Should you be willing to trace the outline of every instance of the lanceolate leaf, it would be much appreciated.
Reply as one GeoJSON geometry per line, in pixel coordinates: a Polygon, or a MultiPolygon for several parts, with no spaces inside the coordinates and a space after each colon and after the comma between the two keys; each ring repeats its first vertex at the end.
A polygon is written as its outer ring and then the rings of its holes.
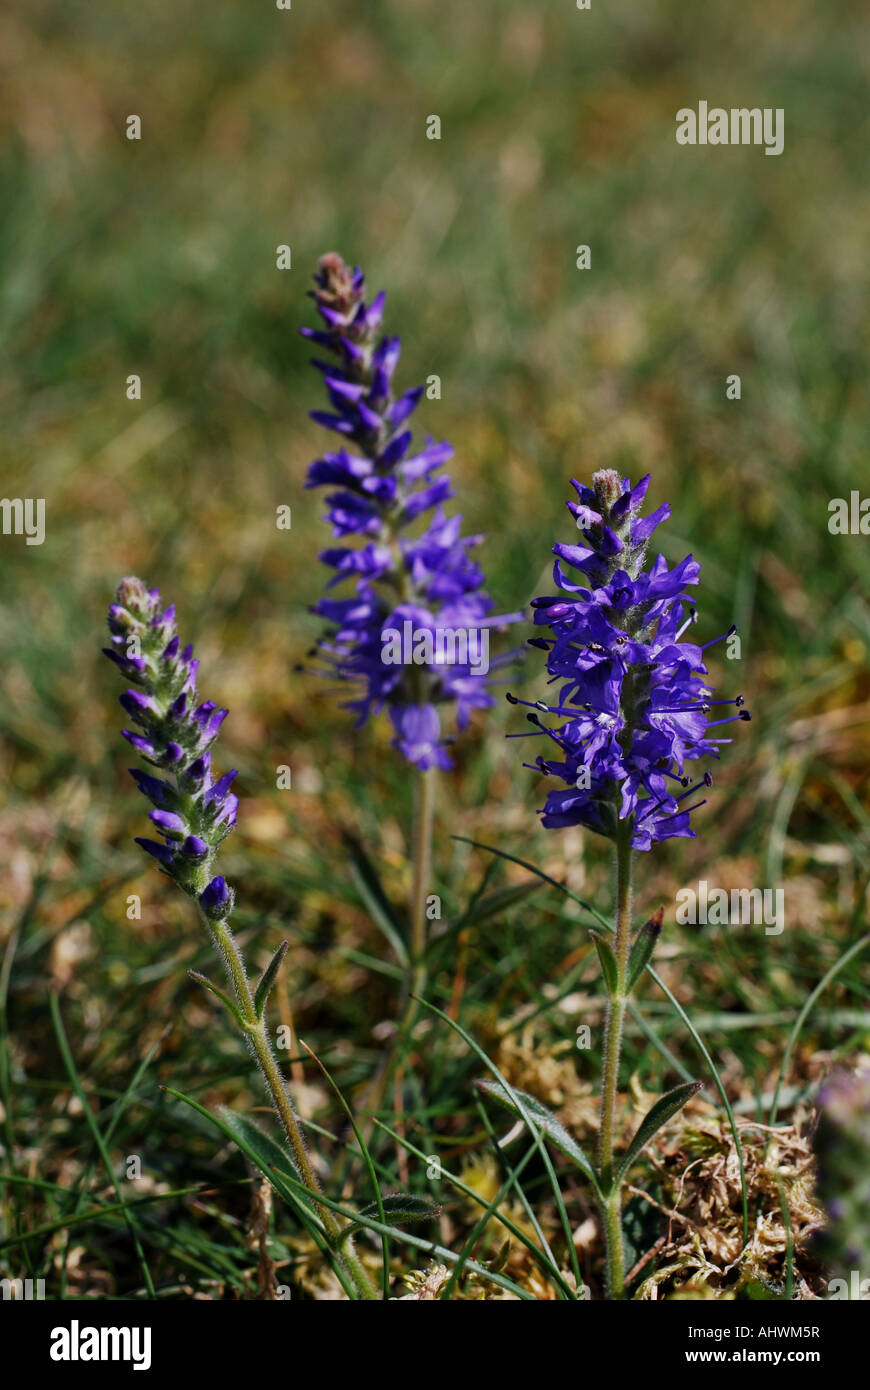
{"type": "MultiPolygon", "coordinates": [[[[583,1150],[552,1112],[537,1099],[513,1087],[515,1094],[529,1117],[557,1149],[575,1162],[597,1187],[597,1176],[591,1162],[583,1150]]],[[[524,1119],[523,1114],[498,1081],[486,1079],[477,1081],[476,1085],[482,1093],[494,1100],[520,1119],[524,1119]]]]}
{"type": "Polygon", "coordinates": [[[188,973],[189,977],[210,991],[230,1012],[243,1027],[244,1021],[239,1009],[229,996],[204,975],[191,969],[188,973]]]}
{"type": "Polygon", "coordinates": [[[590,930],[589,935],[593,939],[597,952],[608,993],[611,997],[616,993],[618,972],[616,959],[612,948],[607,940],[594,930],[590,930]]]}
{"type": "MultiPolygon", "coordinates": [[[[373,1202],[360,1209],[359,1216],[368,1220],[382,1220],[389,1225],[400,1225],[409,1222],[435,1219],[440,1214],[441,1208],[426,1197],[403,1193],[382,1194],[383,1217],[381,1218],[377,1202],[373,1202]]],[[[343,1242],[348,1236],[365,1227],[364,1222],[353,1222],[342,1230],[339,1240],[343,1242]]]]}
{"type": "Polygon", "coordinates": [[[258,1019],[262,1018],[266,1003],[289,945],[289,941],[285,940],[280,944],[264,972],[256,989],[254,1002],[256,1015],[258,1019]]]}
{"type": "Polygon", "coordinates": [[[698,1081],[682,1084],[660,1097],[654,1104],[642,1122],[617,1167],[614,1180],[614,1186],[620,1184],[632,1163],[646,1145],[658,1131],[705,1083],[698,1081]]]}
{"type": "Polygon", "coordinates": [[[225,1107],[220,1107],[218,1114],[223,1128],[230,1133],[238,1146],[249,1159],[292,1206],[298,1206],[303,1199],[287,1183],[283,1182],[280,1175],[282,1171],[289,1171],[299,1177],[295,1163],[287,1148],[279,1143],[266,1133],[252,1120],[225,1107]]]}
{"type": "Polygon", "coordinates": [[[660,908],[644,925],[638,933],[631,950],[628,969],[628,992],[630,993],[651,960],[655,946],[662,929],[663,915],[663,908],[660,908]]]}

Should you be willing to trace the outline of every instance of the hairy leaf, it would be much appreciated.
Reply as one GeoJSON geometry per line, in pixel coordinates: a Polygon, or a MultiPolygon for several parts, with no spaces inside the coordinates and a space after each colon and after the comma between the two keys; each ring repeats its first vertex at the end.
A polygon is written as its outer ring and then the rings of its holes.
{"type": "MultiPolygon", "coordinates": [[[[514,1094],[531,1120],[560,1152],[572,1159],[597,1186],[597,1176],[591,1162],[583,1150],[552,1112],[538,1100],[526,1093],[513,1088],[514,1094]]],[[[476,1081],[478,1089],[519,1118],[525,1121],[525,1116],[499,1082],[489,1079],[476,1081]]]]}
{"type": "Polygon", "coordinates": [[[680,1084],[659,1098],[650,1109],[632,1139],[616,1170],[614,1184],[618,1185],[623,1179],[629,1168],[637,1156],[657,1132],[705,1083],[698,1081],[680,1084]]]}

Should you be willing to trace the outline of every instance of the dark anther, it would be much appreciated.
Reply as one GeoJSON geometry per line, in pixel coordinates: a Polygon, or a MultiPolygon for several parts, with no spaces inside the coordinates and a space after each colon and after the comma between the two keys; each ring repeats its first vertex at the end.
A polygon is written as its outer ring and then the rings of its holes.
{"type": "Polygon", "coordinates": [[[737,624],[732,624],[726,633],[726,637],[729,637],[737,632],[737,624]]]}
{"type": "Polygon", "coordinates": [[[704,782],[707,787],[712,787],[713,783],[713,778],[712,774],[707,770],[704,774],[704,782]]]}
{"type": "Polygon", "coordinates": [[[741,694],[736,697],[735,701],[735,705],[739,708],[746,702],[744,698],[741,694]]]}
{"type": "Polygon", "coordinates": [[[505,698],[510,704],[515,705],[519,703],[518,698],[511,693],[506,691],[505,698]]]}
{"type": "Polygon", "coordinates": [[[542,727],[540,719],[537,715],[532,713],[528,713],[526,717],[529,722],[538,727],[542,727]]]}
{"type": "Polygon", "coordinates": [[[543,700],[539,700],[534,703],[537,709],[543,712],[550,712],[549,705],[548,707],[543,700]]]}
{"type": "Polygon", "coordinates": [[[751,721],[751,713],[747,710],[740,710],[740,718],[745,721],[751,721]]]}

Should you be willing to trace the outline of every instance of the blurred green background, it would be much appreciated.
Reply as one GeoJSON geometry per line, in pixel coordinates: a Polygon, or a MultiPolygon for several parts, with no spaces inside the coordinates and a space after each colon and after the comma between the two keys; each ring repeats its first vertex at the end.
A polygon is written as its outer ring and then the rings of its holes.
{"type": "MultiPolygon", "coordinates": [[[[681,999],[709,1020],[708,1041],[738,1097],[769,1093],[791,1022],[808,991],[861,931],[870,863],[868,538],[828,534],[828,499],[869,487],[867,179],[870,12],[857,0],[688,5],[671,0],[598,0],[584,13],[570,0],[295,0],[291,11],[235,0],[208,7],[189,0],[27,0],[0,16],[0,254],[0,443],[4,496],[46,498],[46,543],[0,537],[0,730],[6,1144],[19,1168],[33,1151],[76,1148],[45,997],[50,981],[64,989],[74,1051],[107,1105],[164,1025],[175,1023],[164,1075],[225,1097],[245,1084],[244,1060],[180,969],[207,956],[188,910],[131,845],[145,812],[127,776],[115,677],[99,654],[106,606],[121,575],[137,572],[178,605],[182,633],[199,648],[202,695],[231,706],[217,761],[240,768],[241,825],[226,854],[255,960],[286,930],[294,944],[287,990],[302,1026],[351,1089],[369,1075],[379,1050],[374,1027],[395,1012],[396,980],[349,872],[338,827],[361,835],[397,903],[407,894],[408,771],[394,760],[383,721],[358,735],[313,679],[293,671],[319,628],[307,610],[322,590],[323,498],[302,488],[306,467],[325,442],[306,412],[323,401],[298,325],[314,321],[306,290],[320,253],[337,249],[388,292],[387,327],[404,338],[399,389],[438,373],[443,399],[420,405],[417,429],[454,442],[457,497],[499,609],[510,610],[547,588],[552,542],[571,538],[568,481],[606,465],[654,476],[650,500],[673,505],[660,543],[672,562],[691,549],[702,563],[699,641],[740,623],[742,660],[712,662],[714,681],[752,707],[696,825],[700,836],[640,858],[639,912],[701,877],[724,886],[786,886],[787,931],[776,939],[756,929],[669,931],[663,972],[681,999]],[[699,103],[785,108],[785,153],[769,158],[760,147],[682,148],[674,140],[676,110],[699,103]],[[292,766],[293,792],[275,791],[277,765],[292,766]],[[142,922],[124,918],[130,892],[143,895],[142,922]],[[292,531],[275,530],[277,505],[293,506],[292,531]],[[741,375],[742,400],[726,400],[725,378],[741,375]],[[292,271],[275,268],[278,245],[292,247],[292,271]],[[124,138],[128,115],[142,118],[141,141],[124,138]],[[142,377],[142,401],[124,395],[130,373],[142,377]],[[592,269],[575,268],[577,245],[591,246],[592,269]],[[429,114],[442,119],[441,141],[426,140],[429,114]]],[[[501,703],[462,740],[439,816],[435,875],[448,923],[490,862],[447,838],[466,834],[531,859],[608,909],[607,848],[578,834],[546,835],[536,824],[544,793],[505,734],[523,721],[501,703]]],[[[587,959],[586,935],[569,903],[542,893],[475,936],[461,993],[481,1041],[561,990],[565,960],[587,959]]],[[[866,1040],[866,1024],[842,1022],[867,999],[858,965],[844,971],[796,1052],[796,1085],[866,1040]]],[[[443,1072],[429,1079],[432,1125],[464,1103],[443,1072]]],[[[446,960],[434,996],[455,997],[454,963],[446,960]]],[[[540,692],[543,671],[533,653],[524,679],[540,692]]],[[[680,1055],[686,1041],[672,1019],[666,1036],[680,1055]]],[[[557,1018],[542,1047],[575,1026],[557,1018]]],[[[518,877],[499,865],[492,884],[518,877]]]]}

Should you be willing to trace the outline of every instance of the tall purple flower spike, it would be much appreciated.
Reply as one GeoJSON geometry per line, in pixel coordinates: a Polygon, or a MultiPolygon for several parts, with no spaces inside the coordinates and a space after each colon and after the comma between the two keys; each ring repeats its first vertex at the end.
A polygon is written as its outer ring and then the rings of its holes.
{"type": "MultiPolygon", "coordinates": [[[[333,486],[326,515],[336,538],[363,537],[360,546],[339,545],[321,552],[320,559],[335,572],[328,589],[344,580],[352,583],[352,597],[322,597],[313,610],[330,624],[330,633],[318,643],[325,674],[353,684],[360,693],[345,706],[357,714],[359,726],[372,714],[388,707],[395,734],[394,747],[419,768],[450,766],[437,705],[453,703],[459,730],[466,729],[472,710],[493,705],[485,674],[460,663],[392,664],[384,660],[384,633],[392,631],[436,634],[450,630],[476,633],[521,619],[521,613],[492,617],[492,602],[482,587],[485,576],[468,555],[481,537],[460,535],[461,516],[446,516],[443,505],[454,493],[449,477],[439,471],[454,453],[452,445],[429,438],[415,453],[408,421],[425,389],[417,386],[395,399],[391,382],[400,354],[400,338],[379,337],[385,296],[381,293],[367,306],[362,271],[349,268],[336,253],[321,257],[312,294],[324,324],[320,329],[302,328],[302,334],[335,356],[335,362],[312,361],[323,376],[332,409],[312,411],[310,417],[340,437],[342,447],[316,460],[309,469],[306,487],[333,486]],[[413,536],[408,531],[425,514],[431,514],[423,529],[413,536]]],[[[511,652],[490,664],[497,667],[514,658],[511,652]]]]}
{"type": "Polygon", "coordinates": [[[557,758],[538,757],[533,767],[565,784],[549,792],[541,819],[546,828],[579,825],[614,839],[622,822],[630,822],[632,847],[647,851],[655,841],[681,836],[694,837],[689,814],[705,802],[691,800],[699,788],[713,785],[709,771],[693,785],[684,767],[694,759],[719,756],[719,745],[732,741],[709,733],[733,720],[749,720],[743,699],[714,701],[705,680],[704,651],[715,642],[699,646],[681,639],[695,617],[694,608],[685,613],[686,586],[699,583],[700,565],[689,555],[670,571],[661,553],[647,566],[646,551],[652,532],[671,514],[667,503],[645,518],[640,514],[650,475],[634,486],[610,469],[595,473],[591,489],[573,480],[579,501],[566,504],[583,534],[582,544],[555,544],[554,582],[561,593],[534,599],[535,625],[550,628],[553,635],[530,640],[546,652],[550,680],[560,683],[556,703],[509,700],[516,704],[531,704],[536,735],[556,746],[557,758]],[[707,719],[711,708],[732,705],[738,710],[733,716],[707,719]],[[539,714],[556,715],[565,721],[556,728],[546,726],[539,714]]]}
{"type": "Polygon", "coordinates": [[[197,704],[196,681],[198,664],[191,645],[181,649],[172,606],[162,611],[159,593],[135,577],[122,580],[108,616],[111,645],[103,650],[133,685],[119,699],[135,728],[121,732],[145,762],[162,773],[160,777],[137,767],[129,770],[138,787],[154,807],[149,816],[159,840],[137,837],[136,841],[188,894],[199,898],[208,915],[224,921],[232,911],[233,895],[222,876],[211,880],[210,869],[219,845],[236,824],[238,798],[230,789],[237,774],[234,770],[212,782],[210,749],[228,712],[209,700],[197,704]]]}

